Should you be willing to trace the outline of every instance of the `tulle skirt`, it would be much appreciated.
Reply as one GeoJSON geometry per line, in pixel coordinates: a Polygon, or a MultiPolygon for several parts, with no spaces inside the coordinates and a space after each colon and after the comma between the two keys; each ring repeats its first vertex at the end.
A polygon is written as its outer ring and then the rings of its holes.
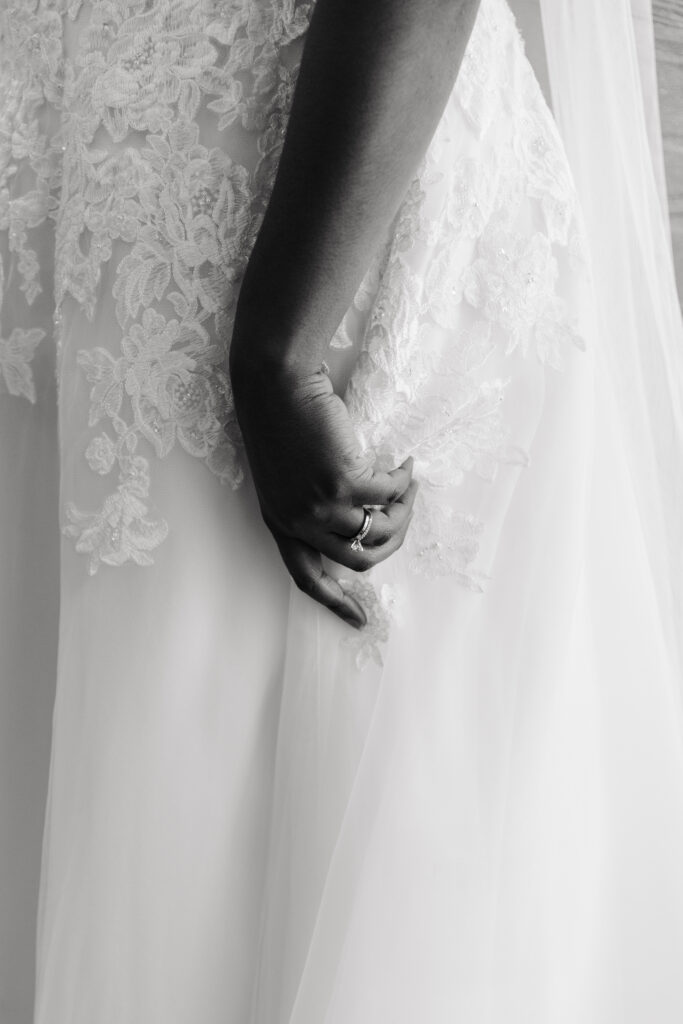
{"type": "Polygon", "coordinates": [[[550,384],[529,467],[519,471],[492,556],[486,593],[477,595],[449,580],[417,578],[400,552],[373,574],[375,589],[398,595],[389,640],[380,644],[381,660],[359,658],[359,637],[289,585],[250,490],[227,491],[192,460],[170,458],[163,468],[176,525],[153,569],[83,576],[81,556],[63,547],[59,676],[43,866],[37,1021],[121,1020],[297,1022],[533,1022],[678,1021],[683,1005],[679,966],[683,947],[683,749],[679,690],[665,649],[621,453],[607,379],[599,360],[550,384]]]}

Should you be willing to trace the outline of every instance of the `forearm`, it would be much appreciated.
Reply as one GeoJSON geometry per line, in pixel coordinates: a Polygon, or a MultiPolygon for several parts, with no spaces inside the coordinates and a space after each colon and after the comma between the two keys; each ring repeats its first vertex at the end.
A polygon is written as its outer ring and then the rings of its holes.
{"type": "Polygon", "coordinates": [[[232,356],[233,364],[275,364],[306,372],[318,366],[328,345],[400,203],[433,134],[453,86],[476,15],[480,0],[318,0],[308,33],[284,148],[269,206],[246,273],[239,302],[232,356]]]}

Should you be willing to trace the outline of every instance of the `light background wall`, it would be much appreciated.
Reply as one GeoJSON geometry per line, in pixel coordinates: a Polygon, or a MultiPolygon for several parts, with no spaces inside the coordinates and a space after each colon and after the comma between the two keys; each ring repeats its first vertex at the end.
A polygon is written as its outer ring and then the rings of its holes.
{"type": "Polygon", "coordinates": [[[659,88],[670,210],[679,295],[683,301],[683,0],[653,0],[657,49],[659,88]]]}

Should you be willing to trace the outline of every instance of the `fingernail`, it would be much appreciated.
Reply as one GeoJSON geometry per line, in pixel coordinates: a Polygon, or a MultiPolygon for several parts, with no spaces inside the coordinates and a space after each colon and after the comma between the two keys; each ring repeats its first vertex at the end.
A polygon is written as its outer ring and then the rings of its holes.
{"type": "Polygon", "coordinates": [[[413,456],[410,456],[402,463],[400,468],[404,468],[412,469],[413,464],[414,460],[413,456]]]}
{"type": "Polygon", "coordinates": [[[355,614],[350,612],[345,613],[343,617],[347,624],[358,630],[360,629],[365,625],[365,621],[355,614]]]}

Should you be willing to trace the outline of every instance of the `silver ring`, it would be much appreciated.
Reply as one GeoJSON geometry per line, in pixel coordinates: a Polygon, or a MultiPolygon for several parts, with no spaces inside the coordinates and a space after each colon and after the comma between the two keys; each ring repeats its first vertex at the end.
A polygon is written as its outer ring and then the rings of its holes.
{"type": "Polygon", "coordinates": [[[363,550],[362,542],[370,531],[373,517],[370,509],[363,506],[364,517],[362,525],[358,532],[350,539],[352,550],[362,552],[363,550]]]}

